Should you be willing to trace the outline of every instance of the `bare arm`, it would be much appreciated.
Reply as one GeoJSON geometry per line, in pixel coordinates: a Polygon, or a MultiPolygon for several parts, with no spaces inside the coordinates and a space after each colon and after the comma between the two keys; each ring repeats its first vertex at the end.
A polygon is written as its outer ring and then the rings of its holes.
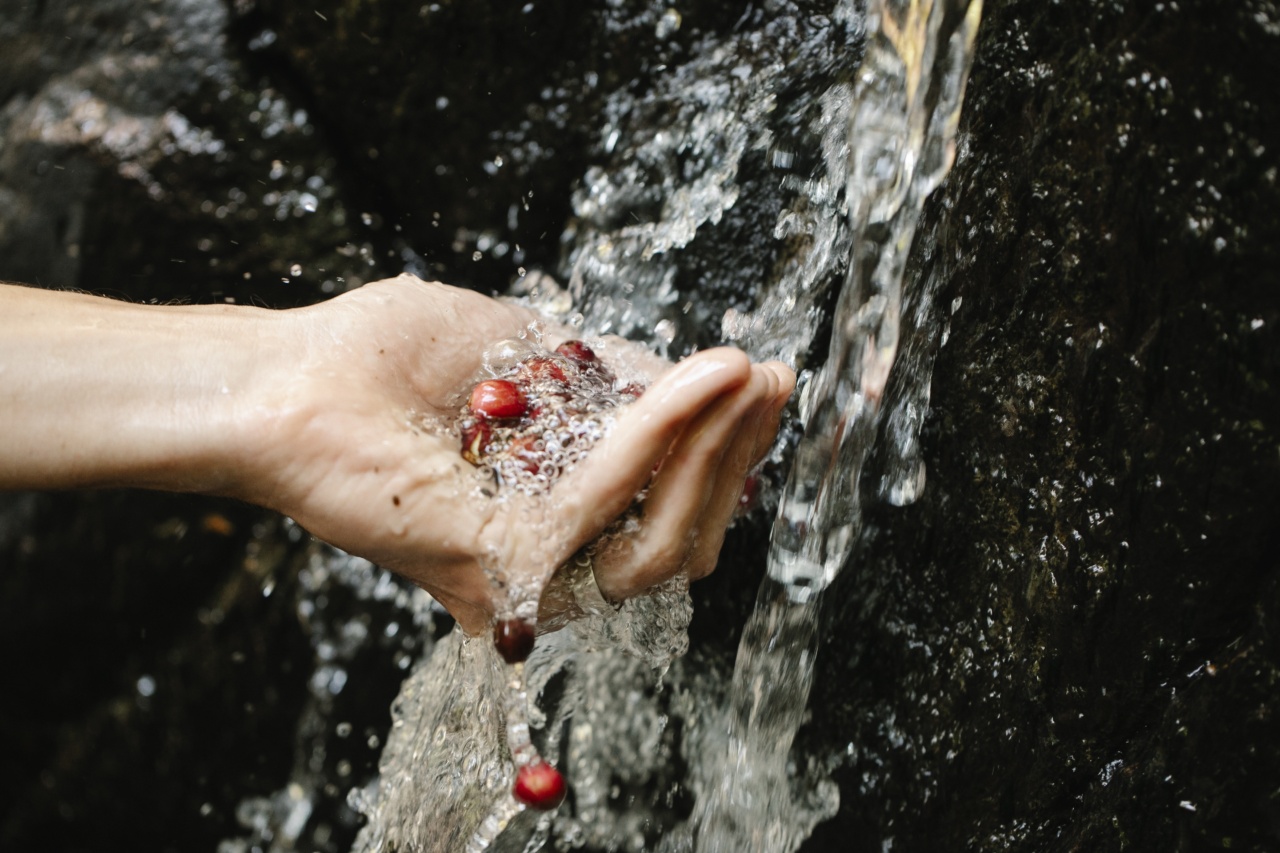
{"type": "Polygon", "coordinates": [[[229,493],[237,490],[236,450],[245,446],[245,433],[268,391],[273,371],[264,365],[279,359],[286,339],[284,314],[247,307],[135,305],[94,296],[0,284],[0,485],[0,489],[135,486],[180,491],[229,493]]]}
{"type": "Polygon", "coordinates": [[[494,577],[506,591],[537,590],[555,569],[626,510],[636,492],[648,485],[644,524],[597,558],[596,573],[602,591],[616,599],[632,595],[684,569],[694,578],[711,571],[746,475],[774,438],[779,411],[793,388],[794,376],[783,365],[753,365],[737,350],[707,350],[671,369],[619,417],[617,425],[585,461],[539,501],[475,501],[456,436],[420,428],[422,417],[455,413],[458,395],[475,374],[486,345],[527,331],[538,319],[529,311],[469,292],[401,275],[302,310],[272,311],[246,307],[131,305],[96,297],[0,284],[0,488],[140,487],[229,495],[288,514],[322,539],[402,573],[432,592],[471,632],[483,631],[492,613],[512,603],[495,599],[494,577]]]}

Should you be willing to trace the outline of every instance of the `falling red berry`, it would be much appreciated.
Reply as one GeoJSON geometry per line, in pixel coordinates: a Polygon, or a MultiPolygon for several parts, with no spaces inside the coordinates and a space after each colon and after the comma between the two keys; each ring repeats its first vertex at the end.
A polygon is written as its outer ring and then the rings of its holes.
{"type": "Polygon", "coordinates": [[[512,793],[518,801],[534,809],[545,810],[554,809],[562,803],[566,794],[566,785],[563,775],[555,768],[541,759],[519,768],[512,793]]]}
{"type": "Polygon", "coordinates": [[[528,404],[524,394],[516,384],[510,381],[501,379],[492,379],[480,382],[474,388],[470,398],[469,407],[472,413],[480,417],[497,418],[512,418],[521,416],[527,412],[528,404]]]}
{"type": "Polygon", "coordinates": [[[535,633],[532,625],[518,618],[501,619],[496,625],[494,631],[495,646],[505,661],[512,664],[524,661],[529,657],[535,642],[535,633]]]}
{"type": "Polygon", "coordinates": [[[580,340],[570,340],[562,343],[555,349],[557,353],[582,365],[594,365],[599,363],[599,358],[593,350],[580,340]]]}
{"type": "Polygon", "coordinates": [[[465,424],[462,428],[462,457],[472,464],[479,465],[482,461],[492,437],[492,428],[486,421],[478,420],[465,424]]]}

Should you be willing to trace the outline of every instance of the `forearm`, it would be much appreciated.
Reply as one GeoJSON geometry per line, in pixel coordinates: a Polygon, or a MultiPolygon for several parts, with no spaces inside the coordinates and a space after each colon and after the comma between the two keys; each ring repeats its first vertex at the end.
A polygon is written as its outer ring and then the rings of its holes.
{"type": "Polygon", "coordinates": [[[272,344],[279,319],[275,313],[246,307],[137,305],[81,294],[0,284],[0,488],[66,488],[92,486],[133,486],[182,491],[234,493],[238,475],[232,462],[262,400],[264,348],[272,344]]]}

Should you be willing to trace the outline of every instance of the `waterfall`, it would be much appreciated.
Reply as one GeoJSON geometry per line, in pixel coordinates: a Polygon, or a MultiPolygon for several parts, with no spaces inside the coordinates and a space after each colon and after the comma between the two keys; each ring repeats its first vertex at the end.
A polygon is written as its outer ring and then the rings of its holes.
{"type": "MultiPolygon", "coordinates": [[[[860,532],[864,465],[882,427],[889,380],[902,344],[902,314],[908,297],[927,309],[932,282],[908,277],[908,262],[925,200],[944,178],[955,158],[955,135],[981,9],[981,1],[877,0],[867,12],[868,46],[857,80],[848,125],[848,206],[853,235],[851,263],[837,305],[829,357],[808,388],[802,411],[805,426],[780,504],[770,543],[768,573],[740,643],[730,699],[728,751],[716,777],[722,781],[698,804],[698,851],[793,850],[811,829],[795,817],[813,812],[792,797],[787,762],[791,744],[803,720],[818,647],[816,625],[821,594],[846,565],[860,532]]],[[[890,466],[884,491],[900,504],[913,498],[923,476],[919,460],[899,456],[890,466]]],[[[929,374],[916,363],[899,398],[903,407],[927,398],[929,374]]],[[[917,418],[894,423],[898,448],[912,447],[917,418]]]]}

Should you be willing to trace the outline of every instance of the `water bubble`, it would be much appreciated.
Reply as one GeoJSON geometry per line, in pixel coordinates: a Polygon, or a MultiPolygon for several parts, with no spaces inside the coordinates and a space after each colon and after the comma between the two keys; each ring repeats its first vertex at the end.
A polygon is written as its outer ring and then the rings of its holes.
{"type": "Polygon", "coordinates": [[[137,680],[136,685],[137,692],[144,697],[149,697],[153,696],[156,690],[156,682],[150,675],[143,675],[137,680]]]}
{"type": "Polygon", "coordinates": [[[290,275],[294,277],[298,277],[302,275],[303,269],[300,264],[295,263],[291,266],[290,271],[290,275]]]}

